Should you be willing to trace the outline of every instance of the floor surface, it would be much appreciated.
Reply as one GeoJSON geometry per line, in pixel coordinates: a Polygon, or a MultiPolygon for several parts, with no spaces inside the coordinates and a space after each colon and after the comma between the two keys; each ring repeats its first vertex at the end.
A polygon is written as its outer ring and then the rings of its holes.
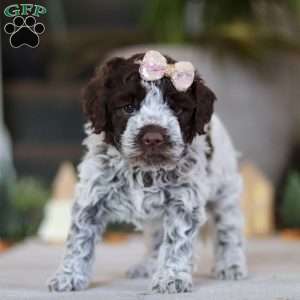
{"type": "Polygon", "coordinates": [[[208,245],[199,251],[199,255],[198,270],[194,276],[194,289],[192,293],[176,295],[162,295],[152,294],[149,290],[149,279],[135,280],[126,279],[124,275],[127,268],[138,261],[143,255],[145,251],[144,245],[141,238],[134,236],[124,243],[113,245],[103,243],[97,246],[97,257],[93,281],[90,288],[84,292],[62,293],[49,293],[46,288],[45,283],[47,279],[55,270],[59,262],[63,250],[62,246],[47,245],[37,241],[28,241],[0,255],[0,300],[19,300],[54,299],[61,300],[70,299],[75,300],[79,299],[86,300],[127,300],[131,299],[142,300],[167,299],[214,300],[300,300],[300,242],[284,241],[277,238],[265,240],[252,240],[248,242],[248,256],[250,272],[249,279],[237,282],[224,282],[213,279],[210,275],[210,270],[212,263],[211,250],[208,245]]]}

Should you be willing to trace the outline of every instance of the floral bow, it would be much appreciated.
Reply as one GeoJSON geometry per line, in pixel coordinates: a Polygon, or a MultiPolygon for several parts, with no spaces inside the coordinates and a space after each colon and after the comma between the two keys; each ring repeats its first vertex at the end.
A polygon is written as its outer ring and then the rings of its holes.
{"type": "Polygon", "coordinates": [[[141,61],[136,62],[140,64],[139,72],[142,78],[146,81],[151,81],[158,80],[165,76],[170,77],[171,80],[175,88],[179,91],[185,91],[192,85],[194,78],[195,74],[195,70],[192,64],[189,62],[181,61],[183,62],[177,62],[174,64],[168,64],[166,58],[162,54],[157,51],[149,50],[145,54],[141,61]]]}

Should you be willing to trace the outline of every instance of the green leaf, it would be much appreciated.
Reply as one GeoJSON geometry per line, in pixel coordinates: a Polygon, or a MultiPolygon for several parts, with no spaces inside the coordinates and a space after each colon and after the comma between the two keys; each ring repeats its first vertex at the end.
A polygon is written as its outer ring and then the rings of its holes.
{"type": "Polygon", "coordinates": [[[291,228],[300,228],[300,173],[296,172],[292,172],[288,177],[286,186],[285,187],[283,197],[283,201],[281,207],[281,215],[284,226],[291,228]]]}

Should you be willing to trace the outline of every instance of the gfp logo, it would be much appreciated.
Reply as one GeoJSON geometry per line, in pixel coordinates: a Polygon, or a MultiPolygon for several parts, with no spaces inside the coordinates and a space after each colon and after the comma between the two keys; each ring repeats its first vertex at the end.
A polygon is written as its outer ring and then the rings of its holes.
{"type": "Polygon", "coordinates": [[[27,46],[32,48],[36,48],[39,44],[40,39],[39,35],[41,35],[45,30],[45,26],[41,22],[37,22],[36,18],[47,13],[47,9],[41,5],[25,4],[15,4],[7,6],[4,10],[4,14],[6,17],[13,18],[12,22],[8,22],[4,27],[5,32],[10,35],[10,45],[14,48],[18,48],[22,46],[27,46]]]}

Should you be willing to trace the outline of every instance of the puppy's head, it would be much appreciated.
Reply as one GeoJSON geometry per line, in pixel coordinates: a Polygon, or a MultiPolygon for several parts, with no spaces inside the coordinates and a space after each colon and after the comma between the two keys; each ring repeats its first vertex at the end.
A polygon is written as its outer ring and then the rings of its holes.
{"type": "MultiPolygon", "coordinates": [[[[109,61],[97,71],[84,90],[84,110],[96,134],[104,132],[106,142],[115,146],[132,165],[137,165],[146,169],[161,168],[173,168],[181,157],[186,146],[191,143],[197,134],[203,134],[205,125],[209,122],[213,112],[214,94],[203,82],[197,73],[192,84],[184,93],[176,90],[168,76],[152,82],[142,80],[139,71],[139,66],[136,61],[141,60],[145,54],[137,54],[128,59],[120,58],[114,58],[109,61]]],[[[168,64],[176,63],[173,59],[166,56],[168,64]]]]}

